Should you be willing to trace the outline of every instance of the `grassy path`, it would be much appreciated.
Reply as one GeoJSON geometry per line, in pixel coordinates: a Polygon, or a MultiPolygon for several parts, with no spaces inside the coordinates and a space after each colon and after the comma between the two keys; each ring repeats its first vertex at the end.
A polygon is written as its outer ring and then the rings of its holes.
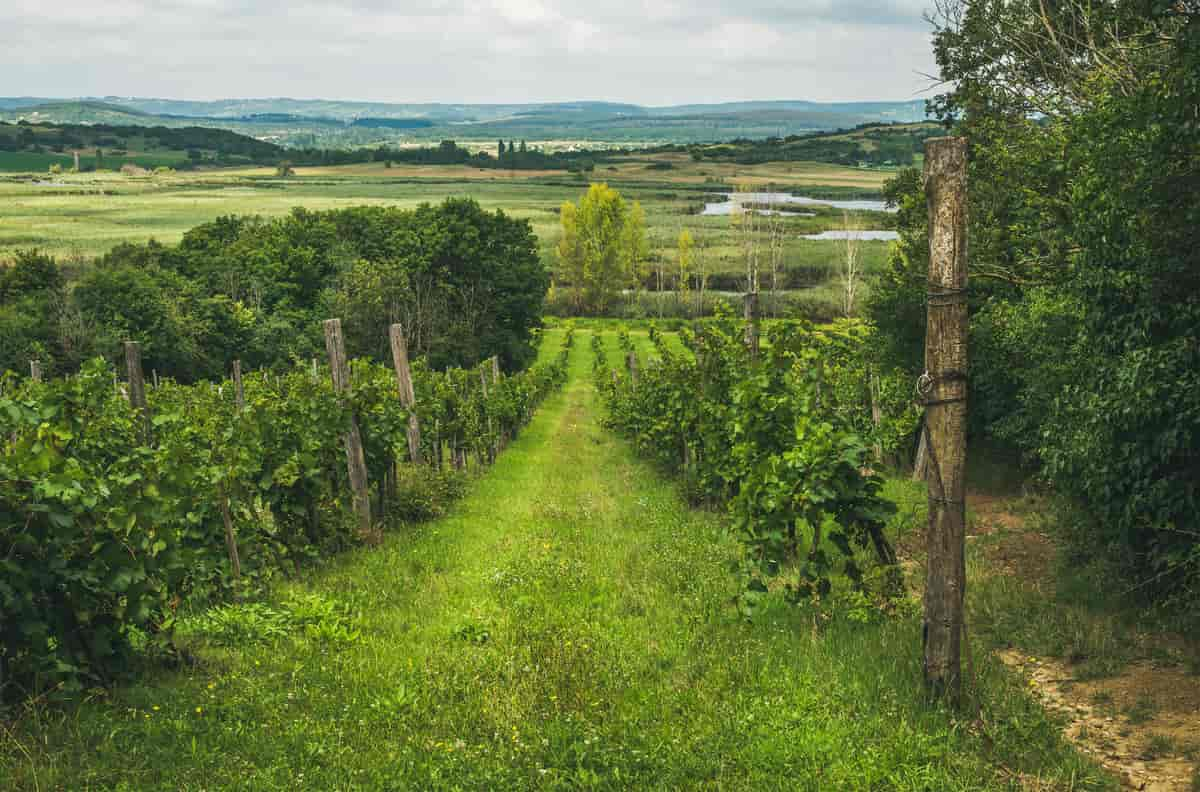
{"type": "Polygon", "coordinates": [[[68,711],[42,708],[23,717],[0,748],[0,787],[24,789],[647,789],[955,790],[1023,788],[1026,780],[1045,781],[1047,790],[1108,788],[1091,769],[1063,746],[1041,712],[990,663],[983,667],[984,723],[975,726],[924,706],[920,697],[916,622],[906,617],[868,625],[837,617],[815,636],[810,615],[782,605],[748,624],[729,605],[736,586],[726,566],[737,550],[713,516],[685,509],[674,490],[602,427],[590,378],[589,338],[580,332],[572,358],[572,378],[450,516],[389,539],[382,548],[354,553],[276,597],[273,609],[297,602],[314,611],[336,601],[360,613],[357,636],[330,622],[273,639],[255,632],[232,648],[204,647],[199,665],[104,694],[68,711]]]}

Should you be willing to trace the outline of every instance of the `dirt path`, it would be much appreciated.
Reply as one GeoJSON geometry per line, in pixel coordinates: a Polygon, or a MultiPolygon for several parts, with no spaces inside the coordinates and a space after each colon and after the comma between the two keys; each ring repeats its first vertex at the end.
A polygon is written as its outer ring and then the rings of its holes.
{"type": "MultiPolygon", "coordinates": [[[[1000,659],[1023,678],[1045,707],[1062,718],[1066,737],[1116,776],[1128,788],[1153,792],[1196,792],[1200,769],[1200,676],[1191,669],[1140,658],[1110,677],[1089,678],[1078,665],[1059,658],[1036,656],[1016,647],[997,652],[1000,659]]],[[[969,527],[970,543],[976,544],[985,560],[984,573],[1017,576],[1029,585],[1052,594],[1057,547],[1052,537],[1031,526],[1014,499],[977,495],[968,499],[973,518],[969,527]]],[[[1151,653],[1172,641],[1167,636],[1139,635],[1151,653]]]]}

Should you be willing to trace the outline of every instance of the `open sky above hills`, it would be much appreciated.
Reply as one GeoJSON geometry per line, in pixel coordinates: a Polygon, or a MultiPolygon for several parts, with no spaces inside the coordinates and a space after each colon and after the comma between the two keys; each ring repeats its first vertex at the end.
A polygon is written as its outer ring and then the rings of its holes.
{"type": "Polygon", "coordinates": [[[933,66],[924,14],[932,0],[668,0],[650,5],[632,0],[415,0],[403,3],[368,0],[114,0],[99,7],[89,0],[11,0],[0,5],[0,29],[5,30],[6,46],[0,50],[0,95],[69,96],[133,95],[204,99],[238,96],[338,97],[395,102],[515,102],[608,99],[651,105],[794,97],[823,101],[897,100],[923,98],[933,66]]]}

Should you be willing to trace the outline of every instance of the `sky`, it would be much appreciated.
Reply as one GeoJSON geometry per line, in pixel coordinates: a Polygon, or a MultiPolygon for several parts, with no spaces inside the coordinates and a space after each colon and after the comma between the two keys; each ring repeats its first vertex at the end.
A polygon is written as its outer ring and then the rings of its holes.
{"type": "Polygon", "coordinates": [[[922,18],[929,0],[397,0],[1,0],[0,13],[0,95],[64,97],[109,95],[190,99],[277,97],[459,103],[606,100],[651,105],[768,99],[805,99],[819,101],[924,99],[933,68],[929,26],[922,18]]]}

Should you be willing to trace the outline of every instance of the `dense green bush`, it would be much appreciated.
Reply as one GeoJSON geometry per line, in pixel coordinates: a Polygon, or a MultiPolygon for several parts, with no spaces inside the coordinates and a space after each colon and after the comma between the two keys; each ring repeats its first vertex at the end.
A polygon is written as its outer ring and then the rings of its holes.
{"type": "MultiPolygon", "coordinates": [[[[826,595],[833,566],[830,544],[844,556],[841,568],[853,581],[862,579],[852,546],[872,548],[880,562],[895,563],[895,556],[882,531],[891,509],[880,493],[881,480],[871,469],[871,441],[890,451],[910,432],[917,416],[899,376],[887,377],[883,406],[886,419],[877,427],[872,424],[864,351],[870,332],[860,323],[844,322],[823,331],[798,323],[775,323],[760,356],[750,356],[742,339],[740,323],[716,322],[682,335],[691,353],[673,352],[659,333],[652,331],[658,357],[642,364],[635,384],[631,373],[613,377],[600,343],[594,343],[596,381],[603,395],[610,425],[632,438],[638,449],[684,477],[688,491],[699,500],[727,504],[748,551],[747,588],[742,603],[748,607],[767,589],[767,581],[792,568],[784,583],[795,598],[826,595]]],[[[624,331],[619,339],[626,356],[634,349],[624,331]]]]}
{"type": "MultiPolygon", "coordinates": [[[[991,1],[947,6],[953,12],[938,20],[935,48],[944,81],[956,88],[933,103],[948,125],[969,139],[971,427],[975,436],[999,439],[1021,450],[1051,485],[1091,516],[1092,533],[1071,532],[1092,553],[1112,551],[1140,588],[1180,602],[1200,603],[1200,312],[1200,130],[1194,118],[1200,90],[1200,18],[1182,4],[1144,0],[1110,3],[1081,16],[1077,5],[991,1]],[[1046,31],[1066,31],[1077,52],[1044,48],[1046,31]]],[[[891,182],[887,194],[899,207],[901,239],[871,297],[871,316],[880,328],[889,360],[915,373],[921,369],[927,263],[924,196],[915,170],[891,182]]]]}
{"type": "Polygon", "coordinates": [[[42,355],[59,371],[74,371],[90,356],[117,357],[121,340],[141,341],[147,368],[183,381],[225,376],[234,357],[253,368],[287,369],[296,361],[324,355],[319,320],[344,315],[350,349],[378,360],[388,360],[387,325],[403,321],[414,355],[427,357],[434,368],[472,364],[498,354],[507,369],[523,368],[535,357],[531,331],[539,325],[548,278],[537,257],[536,241],[528,222],[481,209],[475,201],[453,199],[408,210],[368,206],[320,213],[297,209],[283,218],[224,217],[189,230],[177,246],[123,244],[112,249],[70,284],[56,278],[52,259],[33,253],[20,253],[10,268],[0,271],[0,321],[13,331],[0,346],[0,369],[26,371],[31,355],[42,355]]]}
{"type": "MultiPolygon", "coordinates": [[[[278,574],[292,574],[303,561],[364,541],[347,518],[346,456],[340,438],[351,415],[358,416],[377,518],[387,522],[433,516],[462,490],[459,474],[407,469],[407,410],[400,405],[392,370],[365,360],[354,361],[351,399],[340,404],[327,379],[302,366],[282,375],[254,374],[244,379],[245,405],[236,407],[233,383],[182,385],[167,381],[150,390],[148,415],[140,415],[114,385],[114,372],[103,360],[93,360],[78,375],[42,382],[6,380],[0,402],[0,435],[8,439],[0,461],[0,698],[54,686],[66,691],[128,671],[147,635],[152,649],[170,651],[173,620],[182,602],[252,592],[278,574]],[[235,532],[241,575],[236,580],[226,537],[235,532]]],[[[444,440],[483,453],[517,432],[545,396],[565,380],[565,350],[557,361],[500,379],[482,395],[479,369],[434,372],[421,365],[414,373],[426,460],[439,459],[435,447],[444,440]]]]}

